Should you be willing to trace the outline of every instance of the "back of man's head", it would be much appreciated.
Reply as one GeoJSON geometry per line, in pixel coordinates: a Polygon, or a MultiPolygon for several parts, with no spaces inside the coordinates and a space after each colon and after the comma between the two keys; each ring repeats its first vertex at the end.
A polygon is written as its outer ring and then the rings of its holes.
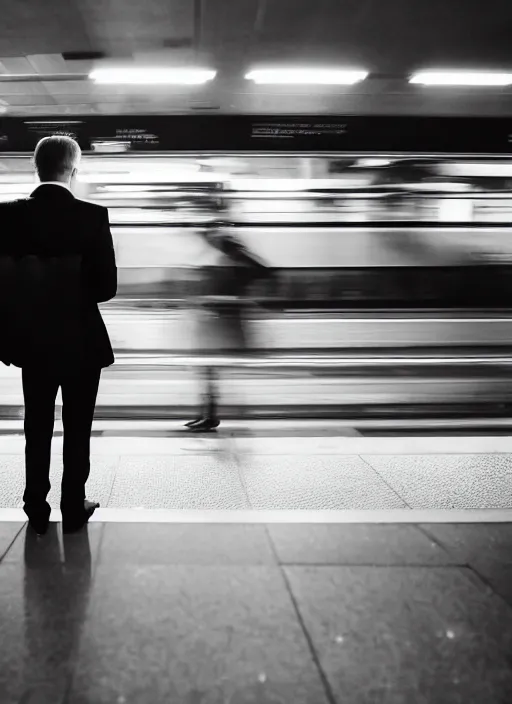
{"type": "Polygon", "coordinates": [[[40,140],[37,145],[34,154],[34,162],[37,173],[41,182],[50,181],[60,181],[64,182],[69,181],[76,170],[80,161],[81,151],[77,142],[71,137],[60,135],[46,137],[40,140]]]}

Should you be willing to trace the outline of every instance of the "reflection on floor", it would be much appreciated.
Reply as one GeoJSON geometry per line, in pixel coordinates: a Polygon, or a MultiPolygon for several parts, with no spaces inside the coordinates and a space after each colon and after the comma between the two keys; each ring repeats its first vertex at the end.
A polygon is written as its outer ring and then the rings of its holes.
{"type": "Polygon", "coordinates": [[[4,704],[218,704],[224,703],[365,704],[372,702],[410,702],[430,704],[491,704],[512,701],[512,524],[478,525],[225,525],[92,523],[81,535],[63,536],[56,522],[42,539],[18,522],[0,523],[0,701],[4,704]]]}

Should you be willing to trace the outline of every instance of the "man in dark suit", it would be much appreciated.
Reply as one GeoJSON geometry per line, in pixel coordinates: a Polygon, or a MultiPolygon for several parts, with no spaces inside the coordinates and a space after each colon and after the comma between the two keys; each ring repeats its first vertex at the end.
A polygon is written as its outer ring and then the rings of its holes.
{"type": "Polygon", "coordinates": [[[24,508],[33,529],[41,535],[47,531],[50,513],[47,497],[50,487],[49,475],[56,397],[59,387],[62,391],[64,437],[61,506],[64,532],[75,532],[85,525],[99,504],[85,500],[85,486],[90,470],[90,436],[101,371],[115,361],[107,331],[98,308],[98,303],[112,299],[117,292],[117,270],[107,208],[76,199],[71,191],[81,154],[78,144],[69,137],[53,136],[42,139],[37,145],[34,156],[35,166],[41,183],[28,198],[0,204],[0,360],[21,368],[25,407],[26,473],[24,508]]]}

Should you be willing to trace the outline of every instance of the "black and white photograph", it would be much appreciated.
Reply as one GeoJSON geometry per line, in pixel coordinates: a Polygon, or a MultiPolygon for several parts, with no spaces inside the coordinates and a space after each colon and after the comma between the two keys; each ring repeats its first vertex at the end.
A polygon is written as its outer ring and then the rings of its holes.
{"type": "Polygon", "coordinates": [[[512,2],[500,0],[1,0],[0,13],[0,704],[512,704],[512,2]]]}

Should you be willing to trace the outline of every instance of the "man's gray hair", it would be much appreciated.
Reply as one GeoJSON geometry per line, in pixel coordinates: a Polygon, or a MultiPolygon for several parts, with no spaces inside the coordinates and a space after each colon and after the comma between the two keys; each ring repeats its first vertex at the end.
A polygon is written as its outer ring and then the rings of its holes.
{"type": "Polygon", "coordinates": [[[70,137],[62,135],[55,135],[42,138],[37,145],[34,154],[34,162],[40,181],[53,181],[58,180],[64,176],[70,175],[74,168],[77,168],[81,157],[81,151],[77,142],[70,137]]]}

